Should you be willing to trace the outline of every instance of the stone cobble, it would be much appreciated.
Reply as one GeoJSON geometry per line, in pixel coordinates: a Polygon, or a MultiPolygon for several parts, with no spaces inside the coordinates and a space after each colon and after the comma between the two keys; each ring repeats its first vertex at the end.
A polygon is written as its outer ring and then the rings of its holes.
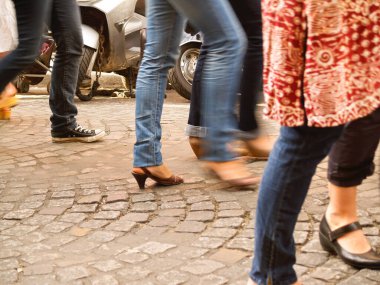
{"type": "MultiPolygon", "coordinates": [[[[79,109],[78,120],[83,126],[106,129],[109,133],[104,141],[91,144],[70,143],[56,144],[51,143],[48,100],[46,96],[26,97],[14,111],[10,122],[0,121],[0,285],[19,284],[144,285],[198,284],[203,285],[245,285],[252,258],[254,239],[254,223],[257,194],[257,188],[241,190],[226,186],[207,174],[193,155],[184,132],[190,105],[171,91],[165,102],[163,115],[162,150],[165,161],[176,173],[184,177],[186,184],[170,187],[160,187],[148,179],[148,187],[141,192],[131,174],[134,137],[134,99],[125,99],[98,97],[87,103],[76,101],[79,109]]],[[[298,222],[294,236],[297,248],[297,262],[295,269],[304,284],[380,284],[380,271],[354,269],[322,250],[318,238],[318,226],[328,201],[326,174],[327,164],[324,160],[319,166],[298,222]]],[[[365,232],[374,247],[380,250],[379,172],[365,181],[358,194],[359,216],[365,232]]],[[[255,161],[247,165],[253,172],[260,176],[267,162],[255,161]]],[[[273,123],[260,121],[262,128],[266,133],[277,134],[278,126],[273,123]]],[[[380,155],[378,151],[375,162],[380,162],[380,155]]]]}

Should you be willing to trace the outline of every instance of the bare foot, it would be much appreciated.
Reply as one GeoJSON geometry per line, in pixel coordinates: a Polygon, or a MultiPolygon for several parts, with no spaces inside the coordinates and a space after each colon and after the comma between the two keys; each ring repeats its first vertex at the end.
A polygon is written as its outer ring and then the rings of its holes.
{"type": "Polygon", "coordinates": [[[246,166],[241,160],[233,160],[231,161],[218,162],[210,161],[206,162],[206,167],[214,173],[220,179],[234,186],[245,186],[257,184],[260,182],[260,177],[253,177],[246,166]]]}
{"type": "Polygon", "coordinates": [[[260,136],[255,139],[245,141],[247,147],[250,153],[250,156],[259,158],[266,159],[268,158],[271,151],[277,138],[274,136],[262,135],[264,136],[260,136]]]}
{"type": "MultiPolygon", "coordinates": [[[[155,166],[150,166],[145,168],[148,169],[150,173],[157,177],[159,177],[163,179],[169,178],[173,175],[172,173],[166,165],[162,164],[163,165],[155,166]]],[[[140,168],[133,168],[133,172],[141,174],[145,172],[140,168]]]]}

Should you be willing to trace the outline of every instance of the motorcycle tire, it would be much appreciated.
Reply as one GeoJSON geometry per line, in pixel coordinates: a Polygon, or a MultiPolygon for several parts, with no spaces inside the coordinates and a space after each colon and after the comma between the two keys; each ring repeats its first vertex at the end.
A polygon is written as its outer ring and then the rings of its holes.
{"type": "Polygon", "coordinates": [[[174,67],[169,70],[168,77],[169,83],[178,94],[187,99],[190,100],[191,96],[192,84],[193,79],[197,61],[199,54],[201,44],[196,42],[191,42],[181,46],[180,53],[179,57],[174,67]]]}
{"type": "Polygon", "coordinates": [[[86,78],[88,68],[90,64],[92,57],[95,52],[95,50],[89,47],[85,46],[83,48],[83,54],[80,61],[79,72],[78,77],[77,90],[76,94],[79,99],[83,101],[90,101],[94,95],[92,91],[90,89],[90,92],[82,93],[81,89],[81,85],[82,81],[86,78]]]}
{"type": "Polygon", "coordinates": [[[16,84],[17,91],[20,93],[28,93],[30,88],[30,82],[26,79],[19,79],[16,84]]]}

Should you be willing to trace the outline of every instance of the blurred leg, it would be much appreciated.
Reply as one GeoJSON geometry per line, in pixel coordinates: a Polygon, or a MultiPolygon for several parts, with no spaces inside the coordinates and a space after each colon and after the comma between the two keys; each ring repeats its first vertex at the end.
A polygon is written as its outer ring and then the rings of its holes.
{"type": "Polygon", "coordinates": [[[20,72],[30,65],[37,56],[39,51],[39,47],[41,40],[41,36],[43,29],[43,24],[45,19],[45,15],[48,7],[49,1],[45,0],[13,0],[15,7],[16,13],[19,43],[16,49],[4,58],[0,60],[0,94],[4,89],[8,83],[12,81],[20,72]]]}
{"type": "Polygon", "coordinates": [[[234,132],[237,127],[236,118],[234,114],[234,108],[236,101],[236,96],[240,82],[242,63],[245,54],[246,46],[246,38],[243,30],[228,1],[224,0],[215,1],[211,0],[206,1],[202,0],[189,1],[185,0],[168,0],[179,12],[183,14],[189,19],[190,23],[202,32],[204,36],[204,45],[207,46],[207,55],[203,65],[201,89],[202,111],[201,125],[207,128],[207,135],[205,138],[204,155],[202,159],[209,161],[221,162],[234,160],[235,156],[229,149],[228,144],[234,139],[234,132]]]}

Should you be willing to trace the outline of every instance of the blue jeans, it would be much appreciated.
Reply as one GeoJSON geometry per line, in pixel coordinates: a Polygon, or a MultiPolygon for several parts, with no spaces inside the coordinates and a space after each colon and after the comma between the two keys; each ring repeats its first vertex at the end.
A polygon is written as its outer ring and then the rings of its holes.
{"type": "Polygon", "coordinates": [[[209,129],[207,138],[208,146],[204,159],[212,161],[226,161],[234,159],[234,155],[227,149],[227,143],[233,139],[233,132],[236,128],[236,119],[233,112],[236,99],[236,95],[240,80],[241,69],[246,47],[246,37],[227,0],[147,0],[147,9],[148,24],[147,33],[147,42],[144,55],[137,79],[136,96],[136,142],[134,148],[134,167],[141,167],[162,165],[161,144],[161,127],[160,123],[164,96],[167,80],[167,71],[173,67],[178,56],[178,49],[184,27],[186,17],[198,29],[203,32],[205,44],[210,48],[204,64],[202,87],[202,108],[205,114],[204,123],[209,129]]]}
{"type": "Polygon", "coordinates": [[[255,241],[255,247],[254,258],[250,276],[258,285],[267,284],[270,280],[273,285],[279,284],[284,285],[291,284],[297,281],[297,277],[293,267],[295,263],[295,246],[293,236],[294,228],[309,187],[312,178],[319,162],[327,156],[333,143],[338,139],[344,126],[327,128],[297,127],[281,127],[280,135],[271,153],[265,170],[260,188],[256,212],[255,241]]]}
{"type": "MultiPolygon", "coordinates": [[[[243,65],[243,71],[240,89],[241,96],[240,97],[238,126],[241,131],[239,134],[243,139],[253,139],[257,137],[259,132],[255,114],[255,109],[259,93],[262,89],[262,79],[263,59],[261,8],[260,0],[229,0],[229,1],[241,24],[246,34],[248,41],[248,46],[243,65]]],[[[202,45],[195,72],[193,81],[188,125],[186,131],[187,135],[197,137],[206,137],[206,129],[201,122],[202,115],[201,108],[201,91],[202,73],[204,61],[207,57],[208,46],[202,45]]]]}
{"type": "Polygon", "coordinates": [[[63,131],[67,128],[76,126],[76,121],[77,109],[74,103],[74,96],[76,92],[77,83],[79,68],[82,52],[83,44],[80,12],[76,0],[51,0],[51,13],[48,18],[53,36],[57,46],[51,79],[51,87],[49,103],[52,112],[51,121],[52,125],[51,127],[52,131],[63,131]]]}

